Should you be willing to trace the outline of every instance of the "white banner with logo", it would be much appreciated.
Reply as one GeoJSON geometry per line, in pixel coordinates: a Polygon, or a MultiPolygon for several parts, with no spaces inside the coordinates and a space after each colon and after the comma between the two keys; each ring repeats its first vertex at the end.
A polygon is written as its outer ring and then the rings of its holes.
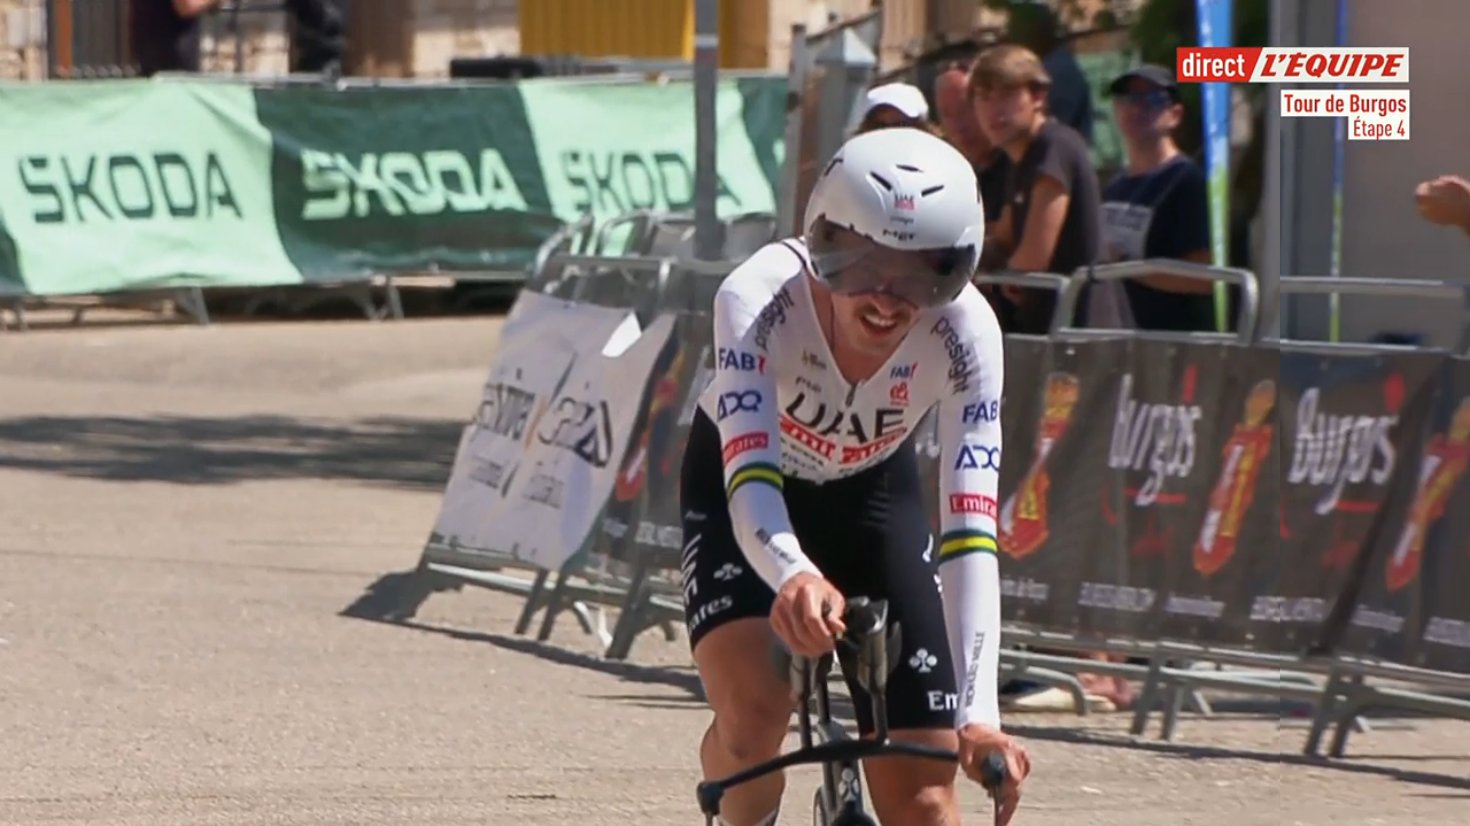
{"type": "Polygon", "coordinates": [[[612,490],[654,361],[673,329],[673,316],[661,316],[646,330],[640,330],[636,318],[626,310],[578,304],[525,291],[506,322],[497,355],[473,421],[465,428],[434,530],[441,543],[465,554],[508,555],[548,570],[560,569],[582,546],[612,490]]]}

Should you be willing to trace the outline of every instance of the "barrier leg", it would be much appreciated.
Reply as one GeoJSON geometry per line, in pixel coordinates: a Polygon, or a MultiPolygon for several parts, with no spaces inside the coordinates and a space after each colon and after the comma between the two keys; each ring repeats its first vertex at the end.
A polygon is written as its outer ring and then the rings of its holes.
{"type": "Polygon", "coordinates": [[[395,279],[391,275],[386,277],[385,288],[385,296],[386,304],[384,311],[385,316],[394,320],[400,320],[405,317],[400,294],[396,286],[395,279]]]}
{"type": "Polygon", "coordinates": [[[1136,701],[1130,733],[1135,736],[1143,735],[1146,731],[1151,710],[1159,692],[1165,658],[1162,653],[1154,653],[1150,659],[1149,670],[1136,701]]]}
{"type": "Polygon", "coordinates": [[[615,660],[625,660],[630,653],[632,645],[637,636],[644,628],[643,610],[648,594],[648,583],[651,567],[645,554],[639,554],[639,560],[631,579],[627,594],[619,610],[619,616],[614,628],[611,640],[604,654],[605,658],[615,660]]]}
{"type": "Polygon", "coordinates": [[[1186,692],[1184,686],[1176,684],[1170,684],[1165,691],[1165,706],[1163,719],[1160,732],[1160,739],[1167,742],[1172,742],[1175,736],[1179,714],[1184,701],[1186,692]]]}
{"type": "Polygon", "coordinates": [[[1333,738],[1329,748],[1329,755],[1334,758],[1344,757],[1347,740],[1355,722],[1359,717],[1358,711],[1363,707],[1364,691],[1363,685],[1365,677],[1359,673],[1353,677],[1346,691],[1337,720],[1333,738]]]}
{"type": "Polygon", "coordinates": [[[557,616],[563,608],[566,597],[567,584],[569,577],[564,573],[558,573],[556,583],[547,599],[542,618],[542,623],[537,636],[537,642],[546,642],[550,638],[557,616]]]}
{"type": "Polygon", "coordinates": [[[1320,697],[1303,751],[1306,756],[1319,756],[1323,737],[1336,709],[1338,696],[1344,686],[1343,676],[1337,668],[1333,668],[1320,697]]]}
{"type": "Polygon", "coordinates": [[[536,575],[530,591],[527,596],[521,613],[517,620],[514,631],[517,636],[524,636],[527,632],[533,616],[540,607],[549,571],[539,570],[536,575]]]}

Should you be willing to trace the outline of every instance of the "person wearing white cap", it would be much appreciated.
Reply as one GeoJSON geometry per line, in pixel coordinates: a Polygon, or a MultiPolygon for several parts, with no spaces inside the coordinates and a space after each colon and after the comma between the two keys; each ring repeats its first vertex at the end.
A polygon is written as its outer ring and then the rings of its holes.
{"type": "Polygon", "coordinates": [[[890,83],[870,89],[866,95],[863,117],[855,133],[860,134],[882,128],[901,127],[919,128],[934,133],[928,122],[929,106],[921,90],[907,83],[890,83]]]}

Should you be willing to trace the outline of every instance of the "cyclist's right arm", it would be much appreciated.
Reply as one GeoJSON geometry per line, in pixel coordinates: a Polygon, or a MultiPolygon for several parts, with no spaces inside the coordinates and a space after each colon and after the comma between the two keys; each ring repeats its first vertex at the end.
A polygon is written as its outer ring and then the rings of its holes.
{"type": "Polygon", "coordinates": [[[782,494],[783,479],[780,468],[779,408],[775,370],[774,330],[784,322],[791,303],[778,289],[773,292],[762,270],[779,263],[790,269],[790,251],[769,247],[749,259],[727,277],[715,296],[713,317],[716,364],[711,386],[712,412],[720,432],[729,515],[739,547],[756,572],[775,592],[796,573],[820,573],[797,542],[782,494]]]}

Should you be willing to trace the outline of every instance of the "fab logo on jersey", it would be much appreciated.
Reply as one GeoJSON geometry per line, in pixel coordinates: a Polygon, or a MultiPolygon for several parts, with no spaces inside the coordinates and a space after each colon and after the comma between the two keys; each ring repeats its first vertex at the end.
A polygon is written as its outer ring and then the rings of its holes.
{"type": "Polygon", "coordinates": [[[962,410],[962,424],[974,424],[984,422],[995,422],[999,420],[1000,412],[1000,404],[998,400],[990,400],[990,401],[966,404],[962,410]]]}
{"type": "Polygon", "coordinates": [[[755,372],[764,374],[766,367],[766,357],[724,347],[719,347],[718,352],[719,369],[743,372],[755,372]]]}

